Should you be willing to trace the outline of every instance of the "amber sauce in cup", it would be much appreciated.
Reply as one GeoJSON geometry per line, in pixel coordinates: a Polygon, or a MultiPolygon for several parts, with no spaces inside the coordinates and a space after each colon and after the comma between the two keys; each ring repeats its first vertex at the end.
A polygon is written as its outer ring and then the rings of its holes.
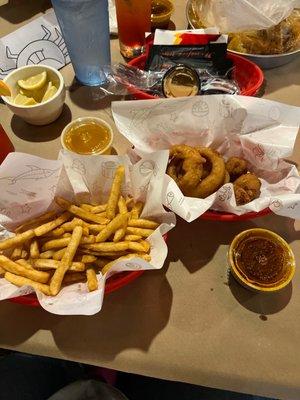
{"type": "Polygon", "coordinates": [[[111,131],[108,126],[97,122],[88,120],[89,121],[80,121],[69,126],[65,133],[63,138],[63,142],[66,148],[71,151],[75,153],[85,155],[102,154],[106,154],[110,153],[110,148],[108,148],[111,143],[112,136],[111,131]]]}

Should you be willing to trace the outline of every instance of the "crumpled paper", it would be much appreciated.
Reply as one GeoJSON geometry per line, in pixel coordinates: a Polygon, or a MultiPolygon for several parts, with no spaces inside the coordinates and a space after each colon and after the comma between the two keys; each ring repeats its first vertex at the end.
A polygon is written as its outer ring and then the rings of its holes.
{"type": "MultiPolygon", "coordinates": [[[[0,183],[1,187],[0,200],[0,240],[10,235],[9,230],[13,230],[17,225],[46,211],[56,208],[54,199],[56,195],[62,196],[72,201],[85,202],[97,201],[102,204],[107,200],[116,167],[120,164],[126,165],[126,178],[122,188],[123,195],[131,194],[135,200],[146,202],[142,215],[160,221],[160,225],[148,239],[151,244],[151,263],[138,259],[132,259],[116,263],[110,271],[103,276],[98,274],[99,290],[89,293],[85,283],[79,283],[63,288],[56,297],[50,297],[38,292],[37,297],[42,307],[51,313],[63,315],[91,315],[100,311],[102,305],[106,279],[113,274],[120,271],[129,271],[158,269],[162,267],[167,255],[167,247],[163,235],[176,225],[174,213],[166,212],[162,205],[163,180],[168,159],[168,151],[159,151],[145,156],[133,165],[127,155],[121,156],[81,156],[62,150],[58,160],[48,160],[22,153],[10,153],[0,167],[0,183]]],[[[2,278],[0,282],[0,300],[15,297],[33,292],[32,287],[23,287],[19,288],[2,278]]]]}
{"type": "Polygon", "coordinates": [[[241,215],[251,211],[258,212],[268,207],[277,214],[294,218],[300,218],[300,178],[296,167],[282,160],[292,154],[300,123],[300,108],[252,97],[221,95],[211,95],[183,98],[117,102],[112,103],[112,110],[115,122],[119,130],[135,147],[134,151],[141,156],[162,149],[168,149],[175,144],[182,144],[211,146],[222,154],[226,159],[233,155],[245,158],[248,162],[249,169],[257,174],[262,183],[260,198],[242,206],[236,205],[232,183],[225,184],[215,193],[204,199],[185,197],[173,179],[165,174],[164,189],[164,205],[188,222],[193,221],[209,209],[241,215]]]}
{"type": "Polygon", "coordinates": [[[217,27],[224,33],[266,29],[271,27],[277,24],[290,15],[295,5],[293,0],[234,0],[192,0],[192,6],[194,11],[204,25],[210,27],[210,26],[217,27]]]}

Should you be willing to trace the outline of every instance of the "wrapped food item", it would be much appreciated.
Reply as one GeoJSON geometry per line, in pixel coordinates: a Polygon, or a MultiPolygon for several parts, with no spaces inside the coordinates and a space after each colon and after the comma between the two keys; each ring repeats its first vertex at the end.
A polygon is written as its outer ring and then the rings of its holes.
{"type": "Polygon", "coordinates": [[[231,34],[228,49],[243,53],[267,55],[274,54],[280,54],[290,52],[300,48],[300,9],[295,9],[288,18],[285,19],[278,24],[270,28],[257,31],[250,31],[231,34]]]}
{"type": "Polygon", "coordinates": [[[267,29],[276,25],[289,16],[293,10],[294,2],[293,0],[263,0],[224,0],[220,1],[202,0],[192,0],[192,6],[193,10],[200,18],[204,26],[208,27],[215,26],[219,28],[221,32],[240,32],[250,30],[256,30],[267,29]]]}

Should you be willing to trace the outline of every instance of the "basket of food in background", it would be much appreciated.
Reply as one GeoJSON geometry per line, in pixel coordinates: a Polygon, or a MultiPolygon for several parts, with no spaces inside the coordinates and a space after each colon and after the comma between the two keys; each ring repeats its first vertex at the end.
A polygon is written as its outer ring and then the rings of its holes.
{"type": "Polygon", "coordinates": [[[153,35],[147,38],[147,50],[145,54],[130,61],[127,65],[117,64],[112,67],[114,79],[123,85],[137,99],[153,99],[159,97],[178,97],[215,94],[240,94],[249,96],[257,94],[265,78],[260,68],[250,61],[242,57],[227,53],[227,36],[220,34],[218,29],[214,28],[191,31],[170,31],[157,29],[153,35]]]}
{"type": "Polygon", "coordinates": [[[116,102],[112,107],[114,119],[119,130],[134,146],[133,158],[162,149],[169,149],[169,159],[164,182],[164,205],[189,222],[199,217],[224,221],[244,220],[264,215],[272,211],[280,215],[295,217],[300,215],[299,199],[300,178],[296,167],[283,160],[292,154],[299,127],[299,112],[298,108],[260,99],[242,96],[225,96],[213,95],[200,97],[146,101],[116,102]]]}
{"type": "Polygon", "coordinates": [[[167,255],[167,248],[163,235],[176,224],[174,215],[165,211],[162,205],[162,183],[168,158],[167,152],[160,152],[147,155],[137,163],[133,165],[126,156],[82,156],[63,150],[58,161],[53,161],[18,153],[11,153],[0,167],[0,178],[2,183],[1,202],[3,206],[0,217],[2,225],[0,247],[0,300],[14,298],[17,302],[34,305],[38,303],[49,312],[64,315],[78,314],[85,315],[96,314],[101,308],[104,294],[125,285],[137,277],[145,270],[161,268],[167,255]],[[36,296],[20,297],[35,292],[36,296]]]}
{"type": "Polygon", "coordinates": [[[221,15],[225,16],[222,21],[218,16],[219,12],[218,6],[211,5],[206,0],[188,0],[186,8],[186,14],[190,27],[194,29],[203,28],[209,26],[218,26],[223,33],[229,33],[229,40],[228,49],[230,53],[237,55],[243,56],[252,61],[264,69],[274,68],[289,63],[298,57],[300,53],[300,9],[292,9],[292,3],[279,1],[273,8],[274,2],[262,2],[259,4],[253,4],[250,11],[248,7],[250,3],[242,2],[239,3],[240,12],[233,15],[231,11],[233,5],[221,4],[222,10],[221,15]],[[236,18],[236,14],[243,17],[236,18]]]}

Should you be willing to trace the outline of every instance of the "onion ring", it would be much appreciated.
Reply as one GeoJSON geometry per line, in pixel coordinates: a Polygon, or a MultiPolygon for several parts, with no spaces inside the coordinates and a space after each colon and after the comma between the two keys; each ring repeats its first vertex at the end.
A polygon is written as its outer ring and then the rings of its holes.
{"type": "Polygon", "coordinates": [[[192,197],[205,198],[212,194],[222,186],[224,181],[225,175],[225,163],[222,157],[215,151],[210,148],[202,147],[195,147],[201,156],[209,162],[210,162],[212,166],[211,171],[207,177],[200,181],[198,185],[194,188],[190,188],[188,195],[192,197]]]}
{"type": "Polygon", "coordinates": [[[203,169],[204,158],[202,158],[197,150],[189,146],[185,145],[175,145],[170,149],[170,153],[171,159],[167,171],[168,175],[171,176],[178,185],[184,194],[186,195],[189,190],[194,187],[200,182],[203,169]]]}

